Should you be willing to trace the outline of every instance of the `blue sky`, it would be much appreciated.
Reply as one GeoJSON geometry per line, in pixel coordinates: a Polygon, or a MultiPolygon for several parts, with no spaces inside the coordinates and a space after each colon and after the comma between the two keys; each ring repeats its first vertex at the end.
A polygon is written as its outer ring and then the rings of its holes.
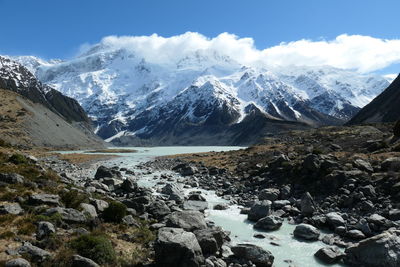
{"type": "Polygon", "coordinates": [[[342,34],[355,35],[363,35],[386,39],[400,39],[398,25],[398,13],[400,9],[400,0],[263,0],[196,0],[109,0],[33,0],[0,0],[2,24],[0,28],[0,54],[20,55],[24,54],[35,55],[47,58],[68,58],[74,56],[83,43],[97,43],[104,37],[110,35],[149,35],[154,33],[167,37],[182,34],[188,31],[197,32],[212,38],[223,32],[228,32],[241,37],[250,37],[254,39],[255,45],[259,50],[283,43],[302,39],[321,40],[331,40],[342,34]]]}

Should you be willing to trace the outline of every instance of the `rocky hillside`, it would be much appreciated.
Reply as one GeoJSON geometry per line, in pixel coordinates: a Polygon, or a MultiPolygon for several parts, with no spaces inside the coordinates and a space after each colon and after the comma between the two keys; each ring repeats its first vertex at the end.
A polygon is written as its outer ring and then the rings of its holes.
{"type": "Polygon", "coordinates": [[[234,137],[248,135],[254,144],[262,131],[273,132],[280,130],[278,125],[292,125],[296,128],[305,123],[312,126],[341,124],[350,118],[390,84],[382,77],[374,75],[364,75],[327,66],[311,67],[290,67],[282,68],[274,67],[246,66],[214,50],[207,50],[186,51],[177,58],[173,57],[163,61],[163,57],[153,58],[130,47],[121,47],[115,44],[101,43],[92,47],[76,58],[66,61],[46,61],[33,57],[15,57],[19,62],[31,69],[40,80],[52,86],[63,93],[78,100],[97,125],[97,133],[103,138],[116,144],[198,144],[200,139],[205,144],[248,144],[247,140],[240,140],[234,137]],[[248,115],[248,111],[255,108],[270,122],[274,121],[273,127],[261,128],[251,137],[242,123],[248,115]],[[222,134],[228,138],[221,139],[222,134]]]}
{"type": "Polygon", "coordinates": [[[25,145],[43,146],[57,148],[70,148],[103,146],[103,142],[93,134],[90,120],[78,102],[71,98],[63,95],[56,90],[39,82],[26,68],[17,63],[5,58],[0,57],[0,92],[2,99],[0,110],[2,138],[6,141],[11,143],[25,145]]]}
{"type": "Polygon", "coordinates": [[[358,112],[347,124],[355,124],[377,122],[392,122],[396,121],[400,119],[400,75],[385,90],[372,101],[358,112]]]}

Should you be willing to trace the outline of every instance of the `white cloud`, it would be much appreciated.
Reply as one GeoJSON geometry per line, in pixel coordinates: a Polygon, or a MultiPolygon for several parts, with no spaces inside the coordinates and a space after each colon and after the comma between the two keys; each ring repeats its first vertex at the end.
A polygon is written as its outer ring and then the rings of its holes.
{"type": "Polygon", "coordinates": [[[148,36],[107,36],[100,43],[106,46],[131,49],[151,62],[160,63],[174,62],[189,53],[198,50],[215,50],[230,57],[244,65],[270,66],[303,65],[311,66],[318,65],[329,65],[335,67],[347,69],[353,69],[363,73],[379,70],[400,62],[400,40],[390,40],[358,35],[341,35],[332,40],[313,41],[309,40],[300,40],[281,44],[261,50],[256,48],[252,38],[240,38],[234,34],[223,33],[213,38],[209,38],[194,32],[188,32],[184,34],[166,38],[155,34],[148,36]]]}

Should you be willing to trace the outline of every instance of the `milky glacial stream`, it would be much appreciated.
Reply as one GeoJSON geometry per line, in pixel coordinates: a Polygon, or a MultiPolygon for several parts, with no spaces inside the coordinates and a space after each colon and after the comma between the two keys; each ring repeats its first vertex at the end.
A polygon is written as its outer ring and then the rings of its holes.
{"type": "MultiPolygon", "coordinates": [[[[213,222],[224,229],[231,232],[232,243],[251,243],[262,247],[272,252],[275,258],[274,262],[274,266],[279,267],[285,267],[294,266],[298,267],[327,266],[320,262],[313,256],[316,251],[326,245],[321,242],[304,242],[294,239],[292,234],[294,230],[295,226],[290,224],[285,221],[281,228],[277,231],[265,232],[254,230],[251,223],[246,220],[247,216],[240,213],[240,208],[236,205],[231,205],[229,209],[221,211],[211,209],[216,203],[227,203],[227,201],[219,197],[212,191],[201,190],[207,200],[209,205],[209,209],[205,211],[206,219],[213,222]],[[267,238],[261,239],[253,237],[257,233],[261,233],[267,238]],[[279,244],[279,246],[271,244],[271,242],[279,244]]],[[[193,146],[195,147],[145,147],[128,147],[125,149],[134,149],[139,152],[133,153],[114,153],[122,157],[104,162],[104,165],[123,167],[138,172],[138,185],[151,188],[155,191],[159,187],[164,186],[156,184],[162,180],[154,177],[160,177],[161,172],[154,172],[150,174],[141,173],[137,170],[136,165],[151,160],[155,157],[169,155],[187,153],[197,153],[213,151],[226,151],[239,149],[242,147],[193,146]]],[[[167,170],[165,173],[173,175],[177,182],[187,179],[167,170]]],[[[187,195],[190,191],[199,191],[198,187],[184,190],[187,195]]],[[[328,266],[343,266],[338,264],[328,266]]]]}

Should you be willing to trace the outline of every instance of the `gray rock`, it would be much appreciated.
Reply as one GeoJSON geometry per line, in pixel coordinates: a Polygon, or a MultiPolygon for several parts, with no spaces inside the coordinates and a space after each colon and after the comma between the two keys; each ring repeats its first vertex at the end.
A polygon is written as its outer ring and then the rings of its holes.
{"type": "Polygon", "coordinates": [[[229,205],[224,203],[221,203],[214,205],[213,209],[216,210],[227,210],[229,207],[229,205]]]}
{"type": "Polygon", "coordinates": [[[122,222],[127,225],[130,226],[140,227],[140,224],[136,221],[132,215],[127,215],[122,218],[122,222]]]}
{"type": "Polygon", "coordinates": [[[0,173],[0,182],[1,182],[9,184],[20,184],[24,183],[24,178],[23,176],[16,173],[0,173]]]}
{"type": "Polygon", "coordinates": [[[257,202],[251,207],[251,208],[248,213],[248,220],[256,222],[257,221],[262,218],[267,216],[271,214],[271,208],[272,202],[267,200],[263,200],[265,201],[257,202]]]}
{"type": "Polygon", "coordinates": [[[80,209],[81,207],[83,213],[87,215],[91,218],[95,218],[99,216],[98,215],[96,209],[93,205],[85,203],[81,203],[80,205],[80,209]]]}
{"type": "Polygon", "coordinates": [[[355,167],[363,171],[372,172],[374,171],[370,163],[364,160],[360,159],[356,159],[353,163],[354,167],[355,167]]]}
{"type": "Polygon", "coordinates": [[[328,246],[330,247],[325,247],[318,250],[314,255],[317,258],[326,264],[331,264],[335,263],[339,261],[343,258],[345,254],[336,246],[328,246]]]}
{"type": "Polygon", "coordinates": [[[96,208],[97,212],[102,212],[109,206],[108,202],[104,201],[105,200],[96,199],[92,199],[91,198],[90,203],[96,208]]]}
{"type": "Polygon", "coordinates": [[[393,158],[388,158],[382,162],[381,166],[382,170],[387,171],[400,171],[400,158],[398,157],[391,157],[393,158]]]}
{"type": "Polygon", "coordinates": [[[298,225],[297,225],[293,233],[296,238],[308,240],[318,240],[320,233],[320,232],[318,229],[311,225],[307,224],[300,224],[298,225]]]}
{"type": "Polygon", "coordinates": [[[356,229],[352,229],[347,232],[347,236],[352,239],[359,240],[364,239],[365,237],[365,235],[361,231],[356,229]]]}
{"type": "Polygon", "coordinates": [[[282,225],[283,221],[283,219],[279,217],[273,215],[269,215],[257,221],[255,225],[254,223],[254,228],[257,229],[266,230],[268,231],[275,230],[279,229],[282,225]]]}
{"type": "Polygon", "coordinates": [[[199,267],[204,261],[201,248],[194,234],[190,232],[187,232],[182,229],[166,227],[159,229],[158,233],[157,238],[154,245],[155,255],[155,260],[158,266],[173,267],[199,267]]]}
{"type": "Polygon", "coordinates": [[[272,188],[269,188],[261,190],[258,196],[259,200],[266,200],[273,201],[277,200],[280,194],[280,190],[278,189],[272,188]]]}
{"type": "Polygon", "coordinates": [[[0,205],[0,214],[9,214],[18,215],[23,213],[24,211],[18,203],[5,203],[0,205]]]}
{"type": "Polygon", "coordinates": [[[181,228],[187,231],[192,231],[202,229],[206,229],[207,227],[204,217],[204,215],[200,212],[198,211],[187,210],[183,211],[176,211],[165,217],[167,227],[174,227],[181,228]]]}
{"type": "Polygon", "coordinates": [[[334,228],[338,227],[339,226],[345,226],[345,221],[341,215],[335,212],[331,212],[327,214],[326,215],[326,220],[328,224],[334,228]]]}
{"type": "Polygon", "coordinates": [[[161,219],[172,212],[171,211],[169,207],[167,206],[165,202],[161,200],[159,200],[152,202],[147,208],[146,206],[146,211],[150,214],[155,218],[159,220],[160,219],[161,219]]]}
{"type": "Polygon", "coordinates": [[[310,216],[311,215],[315,212],[316,208],[315,203],[310,193],[308,192],[306,192],[303,196],[300,203],[300,208],[302,215],[306,216],[310,216]]]}
{"type": "Polygon", "coordinates": [[[108,168],[104,166],[99,166],[97,170],[95,175],[95,179],[108,178],[117,178],[121,179],[122,177],[121,173],[118,171],[111,168],[108,168]]]}
{"type": "Polygon", "coordinates": [[[83,257],[79,255],[74,255],[72,258],[72,262],[71,267],[100,267],[99,265],[92,260],[88,258],[83,257]]]}
{"type": "Polygon", "coordinates": [[[395,221],[399,221],[400,219],[400,209],[393,209],[389,211],[389,219],[395,221]]]}
{"type": "Polygon", "coordinates": [[[6,262],[4,266],[7,267],[31,267],[31,264],[26,260],[22,258],[15,258],[17,259],[13,259],[6,262]]]}
{"type": "Polygon", "coordinates": [[[394,230],[392,231],[387,231],[383,233],[363,240],[353,246],[350,247],[345,250],[346,255],[344,258],[345,263],[354,266],[359,266],[378,267],[382,266],[389,267],[396,267],[400,266],[400,230],[394,230]]]}
{"type": "Polygon", "coordinates": [[[221,247],[226,237],[226,233],[221,230],[215,229],[204,229],[202,230],[198,230],[194,231],[194,235],[195,234],[200,246],[202,249],[203,254],[208,255],[215,254],[221,247]]]}
{"type": "Polygon", "coordinates": [[[126,192],[130,193],[131,192],[135,192],[135,191],[138,187],[138,186],[135,180],[134,180],[130,178],[126,178],[121,185],[121,189],[126,192]]]}
{"type": "Polygon", "coordinates": [[[367,218],[367,221],[370,223],[372,223],[376,225],[381,226],[385,224],[386,220],[386,218],[378,214],[372,214],[371,216],[367,218]]]}
{"type": "Polygon", "coordinates": [[[367,185],[365,186],[360,188],[361,192],[363,192],[364,195],[370,197],[374,197],[376,196],[376,192],[374,187],[371,185],[367,185]]]}
{"type": "Polygon", "coordinates": [[[86,216],[81,212],[77,210],[70,208],[64,208],[59,207],[55,208],[51,208],[46,211],[45,215],[50,216],[56,213],[58,213],[61,215],[61,219],[67,222],[72,223],[85,223],[87,220],[86,216]]]}
{"type": "Polygon", "coordinates": [[[312,154],[310,154],[304,159],[303,164],[303,168],[311,172],[314,172],[319,170],[321,162],[320,164],[320,161],[318,155],[312,154]]]}
{"type": "Polygon", "coordinates": [[[184,201],[183,205],[183,209],[188,210],[195,210],[203,212],[208,208],[208,203],[203,201],[189,200],[185,201],[184,201]]]}
{"type": "Polygon", "coordinates": [[[48,252],[38,247],[34,246],[30,243],[29,242],[25,242],[22,246],[17,249],[18,253],[22,255],[27,254],[33,262],[43,262],[43,261],[51,256],[51,253],[48,252]]]}
{"type": "Polygon", "coordinates": [[[29,201],[31,204],[38,205],[46,204],[51,205],[60,205],[59,201],[60,199],[61,198],[57,195],[51,194],[35,194],[30,197],[29,201]]]}
{"type": "Polygon", "coordinates": [[[280,209],[286,206],[291,204],[289,200],[276,200],[275,202],[274,200],[272,205],[274,209],[280,209]]]}
{"type": "Polygon", "coordinates": [[[174,200],[179,203],[182,203],[184,199],[184,194],[182,189],[179,184],[175,184],[169,183],[171,184],[167,184],[162,188],[161,193],[166,195],[170,197],[169,198],[170,200],[174,200]]]}
{"type": "Polygon", "coordinates": [[[217,258],[214,256],[209,256],[205,261],[205,266],[208,267],[227,267],[227,266],[226,262],[221,259],[217,258]]]}
{"type": "Polygon", "coordinates": [[[239,244],[231,248],[232,251],[237,258],[242,259],[249,260],[258,267],[268,267],[272,266],[274,261],[274,257],[271,252],[260,247],[252,244],[239,244]]]}
{"type": "Polygon", "coordinates": [[[119,179],[115,178],[104,178],[101,180],[103,184],[108,185],[106,186],[110,189],[108,190],[116,190],[120,188],[123,182],[119,179]]]}
{"type": "Polygon", "coordinates": [[[41,240],[47,237],[56,232],[56,230],[53,224],[49,222],[45,221],[42,221],[38,223],[36,237],[39,240],[41,240]]]}

